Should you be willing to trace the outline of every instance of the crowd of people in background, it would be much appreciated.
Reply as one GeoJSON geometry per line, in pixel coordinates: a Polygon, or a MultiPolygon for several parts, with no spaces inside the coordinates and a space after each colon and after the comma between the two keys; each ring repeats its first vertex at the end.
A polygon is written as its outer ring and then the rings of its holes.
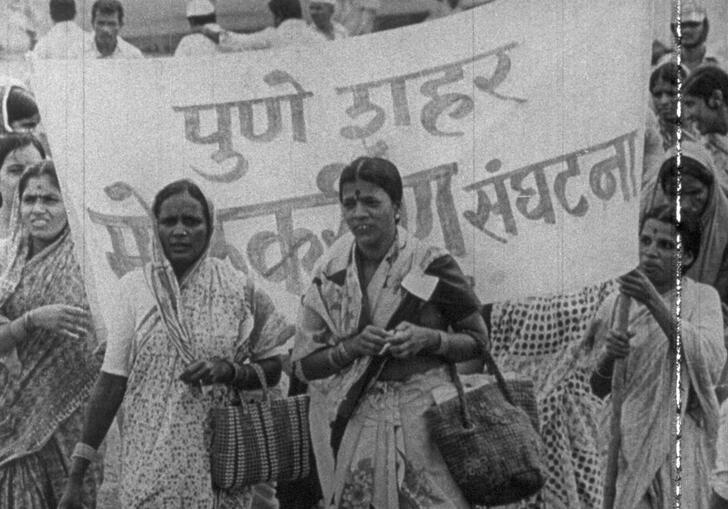
{"type": "MultiPolygon", "coordinates": [[[[446,366],[459,362],[464,372],[482,372],[482,350],[492,348],[492,306],[482,306],[454,259],[438,247],[424,245],[399,224],[403,193],[401,170],[385,158],[363,157],[350,162],[339,178],[339,202],[349,233],[335,242],[314,271],[297,317],[281,316],[272,300],[241,272],[209,253],[216,227],[214,205],[191,180],[174,181],[157,192],[152,209],[154,260],[120,280],[116,314],[110,318],[107,344],[97,341],[50,148],[38,131],[41,119],[31,92],[19,80],[1,82],[0,189],[0,507],[65,508],[95,507],[102,478],[104,439],[116,419],[122,432],[120,507],[290,508],[353,507],[352,496],[377,508],[470,507],[429,438],[423,417],[435,388],[452,384],[446,366]],[[210,483],[208,412],[238,391],[277,386],[285,373],[292,394],[312,386],[311,421],[319,472],[301,483],[251,486],[239,491],[220,490],[210,483]],[[423,305],[414,308],[389,280],[402,280],[415,265],[439,283],[423,305]]],[[[681,421],[680,479],[683,508],[728,508],[728,73],[722,61],[708,49],[709,12],[694,0],[684,0],[680,27],[672,23],[677,50],[655,43],[649,80],[639,226],[639,266],[610,284],[608,295],[579,317],[586,331],[578,349],[592,393],[604,414],[603,486],[612,508],[665,509],[674,505],[676,470],[674,415],[681,421]],[[675,402],[675,364],[680,352],[680,406],[675,402]],[[676,316],[678,292],[681,298],[679,323],[676,316]]],[[[216,54],[322,43],[371,32],[381,0],[269,0],[273,25],[255,33],[237,33],[220,26],[213,0],[190,0],[185,4],[189,31],[175,48],[174,57],[212,57],[216,54]]],[[[49,0],[52,28],[32,42],[27,59],[144,58],[142,52],[121,37],[126,13],[120,0],[96,0],[91,7],[91,33],[78,26],[75,0],[49,0]]],[[[429,18],[459,12],[464,7],[456,0],[440,1],[429,18]]]]}

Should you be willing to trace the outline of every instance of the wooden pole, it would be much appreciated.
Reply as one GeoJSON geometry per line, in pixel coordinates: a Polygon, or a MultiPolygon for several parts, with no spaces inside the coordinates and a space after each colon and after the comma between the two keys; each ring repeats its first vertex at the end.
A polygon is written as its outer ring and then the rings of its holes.
{"type": "MultiPolygon", "coordinates": [[[[616,483],[618,471],[619,454],[621,445],[621,431],[620,427],[624,385],[625,364],[623,359],[617,359],[613,364],[611,398],[612,404],[612,419],[610,425],[611,434],[608,452],[602,509],[619,509],[614,506],[616,494],[616,483]]],[[[630,298],[621,293],[617,299],[617,312],[614,327],[619,332],[626,333],[628,329],[629,317],[630,298]]]]}

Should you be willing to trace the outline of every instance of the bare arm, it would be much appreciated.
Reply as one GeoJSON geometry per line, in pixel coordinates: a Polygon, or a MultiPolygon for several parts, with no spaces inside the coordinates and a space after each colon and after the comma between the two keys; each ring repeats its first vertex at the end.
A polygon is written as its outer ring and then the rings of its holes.
{"type": "MultiPolygon", "coordinates": [[[[106,435],[123,400],[127,385],[127,378],[107,373],[102,371],[99,376],[94,387],[86,412],[82,434],[81,442],[97,450],[106,435]]],[[[60,508],[70,508],[81,507],[80,502],[81,488],[86,471],[90,463],[86,458],[74,457],[69,478],[64,494],[59,505],[60,508]]]]}

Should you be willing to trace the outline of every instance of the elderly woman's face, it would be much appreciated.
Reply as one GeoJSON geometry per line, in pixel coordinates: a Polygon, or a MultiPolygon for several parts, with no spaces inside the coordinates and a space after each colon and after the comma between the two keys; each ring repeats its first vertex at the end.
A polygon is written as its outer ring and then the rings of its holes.
{"type": "Polygon", "coordinates": [[[33,177],[29,178],[20,199],[20,212],[21,220],[31,237],[46,241],[51,241],[59,235],[67,223],[67,215],[61,193],[55,184],[46,174],[39,177],[33,177]]]}
{"type": "Polygon", "coordinates": [[[381,247],[382,243],[390,241],[394,238],[396,230],[396,222],[395,217],[399,210],[398,205],[394,204],[387,193],[380,187],[375,184],[360,180],[345,183],[342,188],[342,211],[347,225],[355,237],[357,242],[361,246],[381,247]]]}
{"type": "Polygon", "coordinates": [[[202,204],[196,199],[186,193],[169,196],[161,205],[157,221],[160,240],[165,254],[174,269],[183,271],[190,267],[204,252],[207,242],[208,229],[202,204]]]}
{"type": "Polygon", "coordinates": [[[17,149],[8,154],[0,169],[0,193],[3,199],[3,203],[9,206],[12,202],[13,197],[19,180],[25,168],[28,166],[42,161],[42,156],[36,147],[30,144],[17,149]]]}

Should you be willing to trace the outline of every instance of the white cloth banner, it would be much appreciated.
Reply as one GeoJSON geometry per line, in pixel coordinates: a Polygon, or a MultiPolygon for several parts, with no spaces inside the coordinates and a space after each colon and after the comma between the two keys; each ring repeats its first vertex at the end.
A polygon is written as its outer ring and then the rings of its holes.
{"type": "Polygon", "coordinates": [[[637,222],[651,11],[648,0],[562,0],[546,4],[538,0],[510,0],[494,3],[444,19],[372,35],[307,47],[226,55],[210,59],[149,59],[138,61],[38,62],[33,80],[77,241],[84,249],[90,288],[103,307],[111,306],[110,292],[115,280],[149,260],[150,221],[148,214],[155,192],[182,176],[195,180],[215,203],[221,234],[214,240],[214,252],[245,268],[285,311],[293,312],[316,260],[346,228],[341,222],[336,179],[342,167],[359,155],[380,155],[394,161],[405,178],[405,212],[402,224],[417,236],[447,248],[457,259],[484,302],[538,293],[560,291],[611,278],[636,266],[637,222]]]}

